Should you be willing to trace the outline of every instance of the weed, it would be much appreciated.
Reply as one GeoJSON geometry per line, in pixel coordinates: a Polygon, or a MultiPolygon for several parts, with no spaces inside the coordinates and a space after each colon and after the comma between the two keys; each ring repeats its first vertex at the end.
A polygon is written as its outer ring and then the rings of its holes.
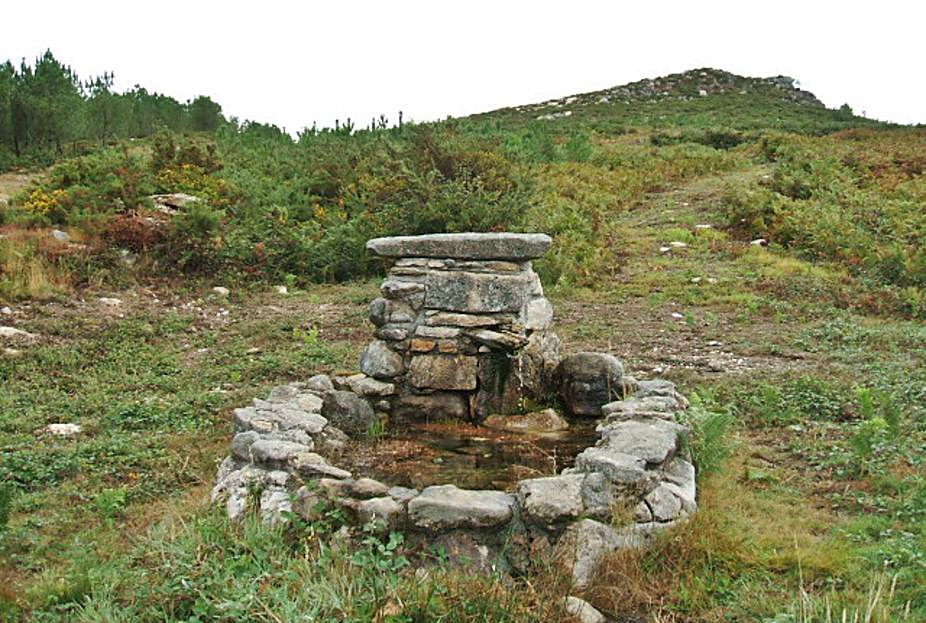
{"type": "Polygon", "coordinates": [[[693,460],[701,478],[708,478],[721,470],[735,447],[730,435],[735,420],[729,409],[713,410],[714,406],[707,403],[697,394],[693,394],[690,408],[685,412],[684,423],[691,428],[690,444],[693,460]]]}

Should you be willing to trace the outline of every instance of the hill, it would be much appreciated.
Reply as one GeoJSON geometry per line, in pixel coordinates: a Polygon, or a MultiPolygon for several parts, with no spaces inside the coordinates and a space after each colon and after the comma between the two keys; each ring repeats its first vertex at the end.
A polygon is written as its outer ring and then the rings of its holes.
{"type": "Polygon", "coordinates": [[[479,119],[494,120],[507,125],[514,125],[538,121],[568,120],[572,123],[606,131],[616,129],[616,124],[641,125],[663,128],[694,127],[698,128],[717,127],[740,130],[776,129],[804,133],[823,134],[851,127],[886,127],[890,125],[855,116],[847,105],[836,110],[828,109],[811,93],[798,88],[793,78],[782,76],[763,78],[746,77],[711,68],[703,68],[651,79],[646,79],[608,89],[563,97],[538,103],[505,108],[474,116],[479,119]]]}
{"type": "Polygon", "coordinates": [[[186,127],[80,141],[48,156],[52,164],[0,176],[0,325],[25,332],[0,334],[0,618],[27,620],[292,620],[457,621],[565,620],[560,601],[569,589],[555,572],[500,582],[438,563],[428,575],[408,573],[403,542],[367,532],[345,542],[338,514],[271,530],[255,519],[233,526],[207,502],[216,464],[227,449],[232,408],[312,373],[352,370],[367,339],[367,302],[376,296],[382,267],[363,252],[366,239],[380,235],[475,230],[543,231],[553,236],[552,250],[535,266],[556,309],[557,331],[574,350],[608,350],[638,377],[667,376],[694,399],[695,459],[699,469],[699,514],[650,549],[613,556],[583,596],[614,621],[828,621],[868,614],[877,623],[921,620],[926,614],[926,480],[923,475],[926,318],[926,130],[883,124],[825,107],[786,78],[752,79],[705,68],[591,93],[427,124],[308,130],[295,139],[271,126],[222,120],[205,132],[186,127]],[[50,424],[77,424],[81,432],[57,436],[50,424]]]}

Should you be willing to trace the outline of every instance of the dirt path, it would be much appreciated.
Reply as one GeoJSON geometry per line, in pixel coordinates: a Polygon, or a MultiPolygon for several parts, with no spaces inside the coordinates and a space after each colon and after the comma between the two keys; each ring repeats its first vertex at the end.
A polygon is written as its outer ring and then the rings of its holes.
{"type": "Polygon", "coordinates": [[[704,177],[659,193],[650,194],[619,220],[621,269],[613,284],[577,301],[570,296],[556,302],[558,330],[569,350],[609,350],[622,358],[630,372],[642,376],[666,375],[693,383],[715,380],[722,375],[801,368],[812,365],[811,356],[792,347],[793,337],[805,326],[794,318],[785,323],[751,306],[756,292],[742,277],[744,269],[736,257],[748,248],[747,242],[731,240],[718,231],[721,221],[716,208],[727,183],[755,180],[769,173],[766,167],[758,166],[714,176],[704,177]]]}
{"type": "Polygon", "coordinates": [[[24,172],[10,171],[12,172],[0,173],[0,206],[9,203],[13,197],[23,190],[41,174],[34,172],[24,172]]]}

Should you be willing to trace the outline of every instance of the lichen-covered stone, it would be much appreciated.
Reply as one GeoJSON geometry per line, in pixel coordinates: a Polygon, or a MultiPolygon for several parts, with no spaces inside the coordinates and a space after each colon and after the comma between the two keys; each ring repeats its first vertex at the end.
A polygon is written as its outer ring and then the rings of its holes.
{"type": "Polygon", "coordinates": [[[385,257],[441,258],[472,260],[527,260],[541,257],[549,248],[552,239],[544,234],[498,233],[456,233],[452,234],[436,234],[379,238],[369,240],[366,245],[367,250],[377,255],[385,257]]]}
{"type": "Polygon", "coordinates": [[[482,425],[488,428],[513,432],[529,433],[562,431],[569,429],[569,423],[552,408],[549,408],[524,414],[504,415],[491,415],[482,421],[482,425]]]}
{"type": "Polygon", "coordinates": [[[395,486],[388,489],[387,494],[401,505],[406,506],[408,502],[420,493],[417,489],[399,486],[395,486]]]}
{"type": "Polygon", "coordinates": [[[683,510],[688,513],[692,513],[697,510],[696,491],[696,475],[694,465],[676,456],[664,469],[666,481],[662,484],[675,494],[681,502],[683,510]]]}
{"type": "Polygon", "coordinates": [[[606,619],[604,615],[587,602],[575,596],[569,596],[565,599],[564,606],[566,613],[575,618],[580,623],[605,623],[606,619]]]}
{"type": "Polygon", "coordinates": [[[254,442],[260,439],[260,434],[252,430],[238,433],[234,435],[231,445],[231,451],[233,456],[244,461],[249,461],[252,459],[250,449],[254,442]]]}
{"type": "Polygon", "coordinates": [[[264,439],[258,439],[251,445],[249,449],[253,462],[278,467],[285,466],[286,462],[292,457],[304,452],[310,452],[313,447],[289,441],[264,439]]]}
{"type": "Polygon", "coordinates": [[[516,497],[525,520],[542,524],[551,524],[578,517],[582,514],[584,507],[582,495],[582,483],[586,474],[569,474],[523,480],[516,485],[516,497]]]}
{"type": "Polygon", "coordinates": [[[503,323],[503,320],[497,317],[471,314],[444,312],[440,312],[426,317],[426,323],[429,325],[437,325],[463,327],[466,328],[495,326],[503,323]]]}
{"type": "Polygon", "coordinates": [[[513,496],[495,490],[464,490],[453,485],[429,486],[407,504],[409,516],[414,525],[419,528],[438,531],[455,528],[492,528],[505,523],[511,519],[515,501],[513,496]]]}
{"type": "Polygon", "coordinates": [[[604,475],[611,482],[624,485],[635,485],[647,479],[646,462],[641,458],[632,454],[605,447],[589,447],[582,452],[576,457],[575,465],[578,470],[589,472],[598,472],[604,475]]]}
{"type": "Polygon", "coordinates": [[[269,525],[277,525],[286,522],[286,513],[292,512],[292,507],[289,494],[285,489],[275,487],[266,489],[261,492],[260,501],[260,508],[261,518],[263,522],[269,525]]]}
{"type": "Polygon", "coordinates": [[[672,419],[674,413],[683,408],[676,398],[669,396],[652,395],[643,397],[633,397],[608,403],[601,407],[601,414],[612,419],[628,419],[636,415],[646,415],[663,419],[672,419]]]}
{"type": "Polygon", "coordinates": [[[392,383],[387,383],[361,374],[348,377],[348,385],[351,391],[362,396],[373,396],[380,397],[394,395],[396,386],[392,383]]]}
{"type": "Polygon", "coordinates": [[[661,464],[674,455],[678,448],[678,437],[687,429],[675,423],[656,419],[643,422],[634,420],[617,422],[600,428],[603,440],[603,444],[608,450],[629,455],[640,458],[650,464],[661,464]]]}
{"type": "Polygon", "coordinates": [[[389,487],[381,482],[370,478],[361,478],[354,481],[350,485],[350,493],[352,497],[363,499],[384,496],[388,494],[389,487]]]}
{"type": "Polygon", "coordinates": [[[427,326],[423,325],[416,328],[415,335],[424,338],[448,339],[457,337],[460,333],[460,329],[456,327],[438,326],[427,326]]]}
{"type": "Polygon", "coordinates": [[[682,511],[682,505],[681,501],[674,493],[670,487],[664,484],[660,484],[654,490],[647,494],[644,500],[652,512],[653,520],[659,522],[663,522],[672,521],[678,518],[682,511]]]}
{"type": "Polygon", "coordinates": [[[379,340],[375,340],[368,345],[361,357],[360,365],[362,373],[378,379],[389,379],[404,372],[404,364],[402,355],[389,348],[386,342],[379,340]]]}
{"type": "Polygon", "coordinates": [[[389,278],[383,282],[380,289],[384,296],[391,301],[400,301],[405,303],[413,309],[420,309],[425,299],[425,294],[426,288],[425,284],[410,280],[406,278],[389,278]]]}
{"type": "Polygon", "coordinates": [[[305,384],[307,389],[321,393],[333,390],[334,388],[329,376],[324,374],[318,374],[309,378],[305,384]]]}
{"type": "Polygon", "coordinates": [[[368,402],[352,392],[336,390],[326,393],[322,410],[323,415],[335,426],[348,434],[362,434],[367,432],[376,420],[375,413],[368,402]]]}
{"type": "Polygon", "coordinates": [[[441,391],[426,395],[406,393],[399,396],[393,407],[393,414],[396,418],[417,421],[429,421],[461,419],[470,419],[469,404],[465,396],[459,393],[441,391]]]}
{"type": "Polygon", "coordinates": [[[603,405],[618,399],[622,398],[622,384],[623,368],[620,362],[611,355],[603,353],[582,352],[567,357],[560,362],[558,372],[561,396],[568,410],[575,415],[599,416],[603,405]]]}
{"type": "Polygon", "coordinates": [[[425,354],[413,356],[409,365],[407,381],[412,387],[446,390],[475,390],[477,385],[477,357],[461,355],[425,354]]]}
{"type": "Polygon", "coordinates": [[[372,524],[380,530],[397,529],[401,524],[405,514],[403,506],[387,495],[363,500],[357,504],[356,510],[360,523],[364,525],[372,524]]]}
{"type": "Polygon", "coordinates": [[[517,273],[512,275],[504,274],[435,271],[427,275],[427,290],[424,303],[427,308],[447,311],[480,314],[503,312],[520,312],[527,299],[526,287],[529,283],[528,275],[517,273]]]}
{"type": "Polygon", "coordinates": [[[496,331],[485,329],[469,329],[464,332],[466,336],[478,342],[495,350],[514,351],[524,346],[527,342],[527,338],[514,332],[504,331],[496,331]]]}
{"type": "Polygon", "coordinates": [[[524,325],[527,330],[536,331],[540,331],[545,330],[552,325],[554,313],[552,305],[549,300],[543,297],[533,298],[527,305],[526,312],[526,317],[524,325]]]}
{"type": "Polygon", "coordinates": [[[643,537],[630,530],[618,530],[608,525],[589,519],[583,519],[569,525],[556,546],[558,558],[564,562],[571,571],[575,588],[586,588],[603,558],[609,554],[619,549],[640,547],[644,542],[643,537]]]}

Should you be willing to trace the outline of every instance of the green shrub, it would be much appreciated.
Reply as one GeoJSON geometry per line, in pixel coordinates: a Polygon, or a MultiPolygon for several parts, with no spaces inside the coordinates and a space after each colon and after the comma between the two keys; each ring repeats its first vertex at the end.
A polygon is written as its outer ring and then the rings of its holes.
{"type": "Polygon", "coordinates": [[[683,421],[691,430],[689,442],[694,463],[701,478],[706,478],[720,471],[731,455],[735,446],[731,435],[735,419],[731,411],[727,408],[720,409],[701,398],[699,394],[693,393],[691,399],[691,405],[685,413],[683,421]]]}
{"type": "Polygon", "coordinates": [[[12,502],[14,491],[13,486],[4,482],[0,482],[0,535],[5,530],[9,521],[11,513],[12,502]]]}

